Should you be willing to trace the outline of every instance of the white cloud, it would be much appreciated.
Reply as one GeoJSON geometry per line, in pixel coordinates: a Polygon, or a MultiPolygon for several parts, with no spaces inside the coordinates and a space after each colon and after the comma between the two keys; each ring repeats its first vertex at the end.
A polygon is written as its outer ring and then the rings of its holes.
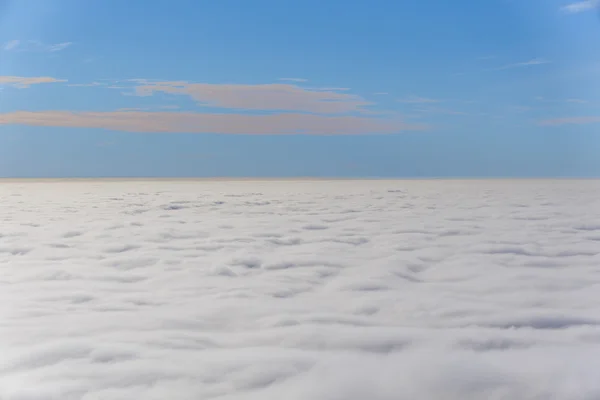
{"type": "Polygon", "coordinates": [[[564,12],[572,14],[592,10],[597,8],[599,4],[598,0],[587,0],[583,1],[572,3],[562,7],[561,10],[564,12]]]}
{"type": "Polygon", "coordinates": [[[567,102],[565,103],[584,104],[589,104],[589,101],[581,99],[576,98],[562,99],[556,100],[558,99],[549,99],[542,96],[538,96],[534,99],[540,102],[551,103],[562,103],[567,102]]]}
{"type": "Polygon", "coordinates": [[[95,181],[75,182],[2,182],[3,206],[12,213],[0,226],[0,295],[1,334],[0,399],[94,399],[353,400],[426,399],[455,400],[504,399],[600,399],[600,316],[598,273],[600,224],[589,219],[600,212],[598,185],[591,181],[466,182],[456,181],[321,181],[277,182],[95,181]]]}
{"type": "Polygon", "coordinates": [[[510,64],[496,68],[494,69],[496,70],[500,70],[518,68],[534,66],[546,64],[550,63],[550,61],[543,59],[539,58],[535,58],[528,61],[510,64]]]}
{"type": "Polygon", "coordinates": [[[582,99],[572,98],[570,99],[565,100],[570,103],[585,104],[590,103],[587,101],[582,99]]]}
{"type": "Polygon", "coordinates": [[[90,83],[85,83],[69,84],[66,86],[73,87],[90,87],[109,86],[107,85],[109,84],[105,83],[95,81],[90,83]]]}
{"type": "Polygon", "coordinates": [[[19,40],[13,40],[4,44],[3,49],[9,51],[7,50],[12,50],[19,46],[20,42],[19,40]]]}
{"type": "Polygon", "coordinates": [[[579,125],[596,124],[600,123],[600,116],[579,116],[575,117],[565,117],[549,119],[543,120],[539,122],[540,125],[547,126],[573,125],[579,125]]]}
{"type": "Polygon", "coordinates": [[[416,96],[410,96],[410,97],[403,99],[399,99],[398,101],[403,103],[416,104],[438,103],[441,101],[437,99],[436,99],[420,97],[416,96]]]}
{"type": "Polygon", "coordinates": [[[52,52],[60,51],[65,49],[73,44],[72,42],[62,42],[64,43],[60,43],[49,45],[46,46],[47,51],[52,52]]]}
{"type": "Polygon", "coordinates": [[[277,79],[281,81],[298,82],[307,82],[308,80],[309,79],[299,78],[279,78],[277,79]]]}
{"type": "Polygon", "coordinates": [[[65,49],[69,47],[74,43],[70,42],[64,42],[51,44],[47,44],[37,40],[13,40],[6,43],[3,47],[3,49],[8,51],[31,52],[57,52],[65,49]]]}

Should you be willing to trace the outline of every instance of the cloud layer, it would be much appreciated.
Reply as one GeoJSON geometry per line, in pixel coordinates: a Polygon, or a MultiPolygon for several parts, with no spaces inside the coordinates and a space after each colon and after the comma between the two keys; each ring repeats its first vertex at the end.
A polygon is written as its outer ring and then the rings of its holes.
{"type": "Polygon", "coordinates": [[[126,111],[102,112],[82,112],[56,111],[26,112],[0,113],[0,125],[19,125],[82,128],[96,128],[132,132],[160,132],[250,134],[335,134],[396,133],[406,130],[421,130],[427,128],[422,125],[413,125],[394,120],[349,116],[327,116],[308,114],[285,114],[263,115],[191,113],[181,112],[148,112],[126,111]]]}
{"type": "Polygon", "coordinates": [[[600,186],[593,181],[461,182],[360,181],[290,182],[210,182],[102,181],[27,183],[3,181],[0,192],[4,214],[0,231],[0,319],[0,398],[8,400],[94,400],[98,399],[345,400],[435,399],[440,400],[515,399],[579,400],[600,398],[600,306],[598,302],[600,222],[589,217],[600,215],[600,186]]]}

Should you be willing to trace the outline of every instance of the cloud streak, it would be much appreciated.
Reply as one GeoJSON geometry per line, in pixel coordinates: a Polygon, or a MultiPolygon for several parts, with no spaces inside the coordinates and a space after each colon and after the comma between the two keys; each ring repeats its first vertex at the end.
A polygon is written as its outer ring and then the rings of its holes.
{"type": "Polygon", "coordinates": [[[74,43],[70,42],[63,42],[51,44],[46,44],[40,41],[34,40],[11,40],[3,45],[3,50],[9,51],[32,52],[56,52],[61,51],[69,47],[74,43]]]}
{"type": "Polygon", "coordinates": [[[586,0],[583,1],[572,3],[562,7],[561,10],[566,13],[573,14],[579,13],[591,10],[598,8],[599,2],[598,0],[586,0]]]}
{"type": "Polygon", "coordinates": [[[386,134],[427,129],[425,125],[412,125],[396,120],[347,116],[326,116],[307,114],[247,115],[239,114],[219,114],[176,112],[148,112],[134,111],[88,112],[53,111],[31,112],[22,111],[0,114],[0,125],[19,125],[76,128],[97,128],[117,131],[136,132],[243,134],[266,134],[273,135],[298,134],[321,135],[346,134],[386,134]]]}
{"type": "Polygon", "coordinates": [[[282,81],[295,82],[307,82],[308,80],[309,79],[299,78],[279,78],[278,80],[282,81]]]}
{"type": "Polygon", "coordinates": [[[9,51],[14,49],[18,47],[20,42],[19,40],[13,40],[4,44],[2,48],[3,48],[3,50],[9,51]]]}
{"type": "Polygon", "coordinates": [[[66,82],[66,80],[59,79],[50,77],[30,77],[8,76],[0,76],[0,86],[6,85],[23,89],[24,88],[28,88],[32,85],[38,84],[51,83],[66,82]]]}
{"type": "Polygon", "coordinates": [[[499,67],[494,69],[495,70],[502,70],[518,68],[528,67],[546,64],[550,63],[550,61],[543,59],[539,58],[535,58],[528,61],[510,64],[499,67]]]}
{"type": "Polygon", "coordinates": [[[570,117],[550,119],[540,121],[539,124],[545,126],[550,126],[571,125],[580,125],[589,124],[600,123],[600,116],[585,116],[583,117],[570,117]]]}
{"type": "Polygon", "coordinates": [[[427,104],[438,103],[441,101],[440,100],[415,96],[410,96],[410,97],[403,99],[399,99],[398,101],[403,103],[414,104],[427,104]]]}
{"type": "Polygon", "coordinates": [[[346,93],[339,93],[336,88],[326,88],[327,90],[318,90],[303,88],[289,84],[260,84],[256,85],[240,84],[220,84],[192,83],[184,81],[175,81],[155,82],[144,80],[133,80],[138,84],[134,89],[137,96],[150,96],[156,93],[165,93],[175,95],[187,95],[203,106],[233,109],[306,112],[322,114],[335,114],[367,111],[363,108],[371,104],[361,97],[357,95],[346,93]]]}

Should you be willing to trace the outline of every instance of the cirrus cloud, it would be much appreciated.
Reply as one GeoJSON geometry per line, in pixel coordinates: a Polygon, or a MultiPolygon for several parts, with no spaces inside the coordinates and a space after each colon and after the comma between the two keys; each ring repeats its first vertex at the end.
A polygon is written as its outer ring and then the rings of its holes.
{"type": "Polygon", "coordinates": [[[292,113],[268,115],[224,114],[194,113],[190,112],[152,112],[130,111],[93,112],[49,111],[33,112],[20,111],[0,114],[0,125],[19,125],[76,128],[97,128],[117,131],[136,132],[207,133],[238,134],[302,134],[321,135],[344,134],[386,134],[427,129],[425,125],[407,124],[398,120],[348,116],[327,116],[308,114],[296,114],[292,113]]]}

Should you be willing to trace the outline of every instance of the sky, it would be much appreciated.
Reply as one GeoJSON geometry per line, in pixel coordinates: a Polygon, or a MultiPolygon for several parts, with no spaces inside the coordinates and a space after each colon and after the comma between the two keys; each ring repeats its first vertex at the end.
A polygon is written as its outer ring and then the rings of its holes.
{"type": "Polygon", "coordinates": [[[600,177],[600,19],[596,0],[463,0],[375,1],[189,0],[0,0],[0,177],[392,177],[600,177]]]}

